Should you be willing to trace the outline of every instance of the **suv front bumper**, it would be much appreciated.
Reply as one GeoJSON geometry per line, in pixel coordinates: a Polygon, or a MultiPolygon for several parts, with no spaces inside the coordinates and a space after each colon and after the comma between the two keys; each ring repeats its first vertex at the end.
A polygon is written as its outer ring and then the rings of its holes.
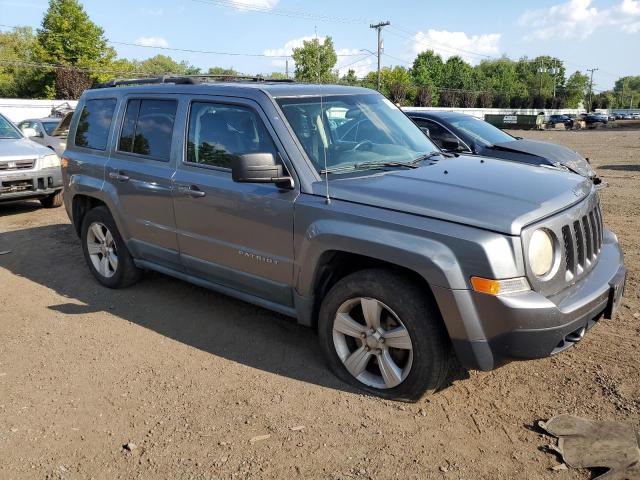
{"type": "Polygon", "coordinates": [[[5,201],[44,197],[62,189],[62,176],[60,167],[53,167],[24,171],[8,171],[0,173],[0,202],[5,201]]]}
{"type": "Polygon", "coordinates": [[[577,343],[590,328],[602,317],[611,318],[620,304],[626,276],[622,252],[614,234],[605,229],[602,249],[597,264],[588,275],[574,285],[554,296],[546,297],[534,291],[502,296],[493,296],[468,290],[450,290],[434,287],[434,293],[441,308],[455,350],[461,364],[469,369],[491,370],[511,360],[540,358],[555,354],[577,343]]]}

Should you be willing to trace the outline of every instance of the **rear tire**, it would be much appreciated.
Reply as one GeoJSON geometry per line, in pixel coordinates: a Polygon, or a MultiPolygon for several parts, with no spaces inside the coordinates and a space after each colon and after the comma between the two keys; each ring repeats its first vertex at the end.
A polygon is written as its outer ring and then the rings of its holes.
{"type": "Polygon", "coordinates": [[[386,270],[371,269],[357,272],[347,276],[334,285],[324,299],[319,314],[319,335],[320,343],[329,365],[338,377],[351,385],[383,398],[405,401],[415,401],[437,389],[446,379],[452,354],[450,343],[437,306],[429,294],[404,277],[386,270]]]}
{"type": "Polygon", "coordinates": [[[64,191],[60,190],[48,196],[41,199],[40,200],[41,205],[46,208],[55,208],[60,207],[63,203],[63,192],[64,191]]]}
{"type": "Polygon", "coordinates": [[[108,209],[103,206],[98,206],[89,211],[85,216],[82,223],[81,234],[82,248],[88,267],[96,279],[103,285],[109,288],[124,288],[137,282],[141,277],[142,271],[136,267],[132,258],[124,242],[108,209]]]}

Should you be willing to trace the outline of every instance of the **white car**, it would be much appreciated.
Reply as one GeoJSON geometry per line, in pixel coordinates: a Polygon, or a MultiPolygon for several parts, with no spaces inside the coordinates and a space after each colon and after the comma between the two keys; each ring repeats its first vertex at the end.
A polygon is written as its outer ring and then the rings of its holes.
{"type": "Polygon", "coordinates": [[[54,151],[59,156],[61,157],[66,147],[68,128],[72,117],[73,112],[69,112],[63,117],[50,117],[38,119],[28,119],[19,123],[18,127],[24,136],[54,151]]]}

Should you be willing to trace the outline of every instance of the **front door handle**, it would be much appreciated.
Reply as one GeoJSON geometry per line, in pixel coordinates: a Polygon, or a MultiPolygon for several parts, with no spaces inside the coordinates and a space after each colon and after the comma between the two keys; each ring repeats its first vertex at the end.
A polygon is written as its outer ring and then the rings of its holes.
{"type": "Polygon", "coordinates": [[[130,180],[130,177],[126,175],[121,172],[110,172],[109,174],[109,178],[122,182],[126,182],[130,180]]]}
{"type": "Polygon", "coordinates": [[[178,185],[177,190],[181,193],[187,196],[195,198],[203,197],[207,194],[195,185],[178,185]]]}

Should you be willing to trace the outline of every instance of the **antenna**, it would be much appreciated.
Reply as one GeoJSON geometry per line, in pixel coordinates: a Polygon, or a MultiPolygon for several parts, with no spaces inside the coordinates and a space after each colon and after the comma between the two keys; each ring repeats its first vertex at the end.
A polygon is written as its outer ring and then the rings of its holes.
{"type": "MultiPolygon", "coordinates": [[[[325,141],[322,142],[323,146],[324,168],[325,179],[326,197],[326,203],[328,206],[331,202],[329,192],[329,184],[328,175],[329,173],[327,169],[327,146],[325,145],[325,141]]],[[[324,123],[323,100],[323,96],[324,95],[320,94],[320,105],[321,109],[320,114],[321,125],[324,130],[324,123]]]]}

